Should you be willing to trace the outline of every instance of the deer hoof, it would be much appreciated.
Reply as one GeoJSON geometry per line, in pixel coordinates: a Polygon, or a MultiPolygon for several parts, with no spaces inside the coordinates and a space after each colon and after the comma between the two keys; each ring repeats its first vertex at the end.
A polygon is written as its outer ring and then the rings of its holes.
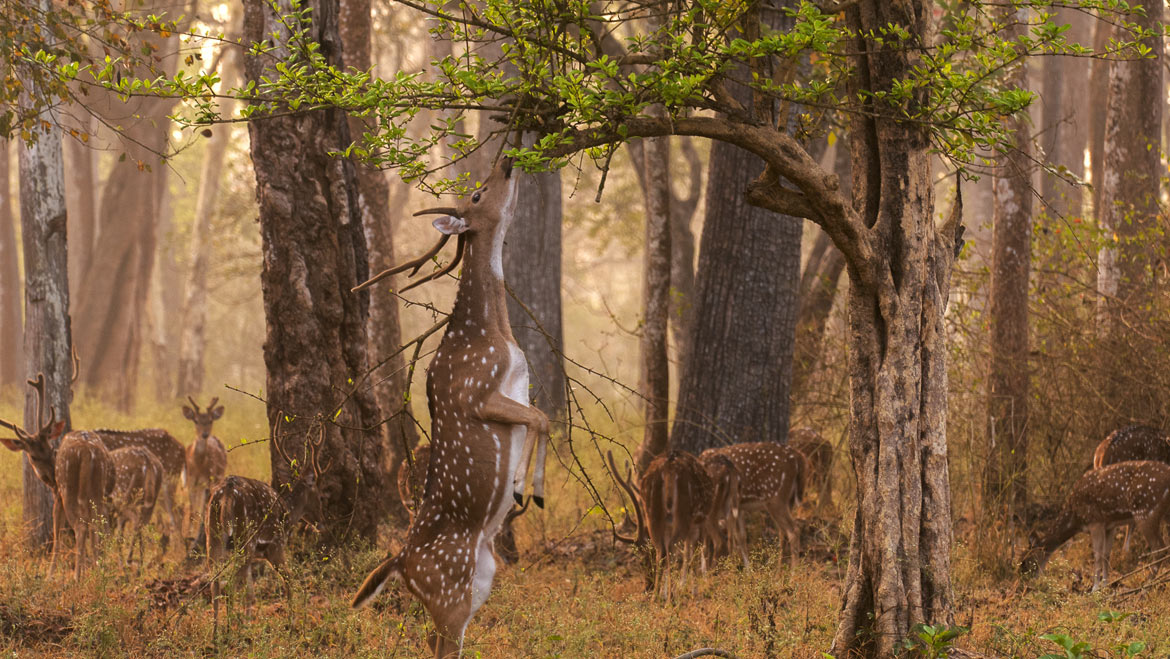
{"type": "Polygon", "coordinates": [[[537,507],[543,509],[544,507],[544,496],[538,496],[534,495],[533,500],[537,507]]]}

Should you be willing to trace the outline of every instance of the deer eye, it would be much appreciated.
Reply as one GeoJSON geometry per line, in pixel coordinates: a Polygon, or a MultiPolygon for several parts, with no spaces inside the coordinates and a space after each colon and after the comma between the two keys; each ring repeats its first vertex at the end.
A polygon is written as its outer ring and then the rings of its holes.
{"type": "Polygon", "coordinates": [[[477,203],[479,202],[481,198],[481,194],[483,190],[479,190],[474,193],[472,197],[472,201],[473,203],[477,203]]]}

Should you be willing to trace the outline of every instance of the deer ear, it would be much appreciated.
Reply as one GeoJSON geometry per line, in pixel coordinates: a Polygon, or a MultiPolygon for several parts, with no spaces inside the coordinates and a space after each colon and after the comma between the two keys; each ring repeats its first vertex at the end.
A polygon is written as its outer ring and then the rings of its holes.
{"type": "Polygon", "coordinates": [[[50,435],[50,440],[56,439],[58,437],[65,431],[66,423],[64,420],[55,423],[52,428],[50,435]]]}
{"type": "Polygon", "coordinates": [[[464,219],[450,215],[445,215],[436,219],[432,222],[433,226],[442,233],[448,235],[458,235],[468,230],[469,226],[464,219]]]}
{"type": "Polygon", "coordinates": [[[16,438],[0,437],[0,443],[10,450],[18,452],[22,450],[22,441],[16,438]]]}
{"type": "Polygon", "coordinates": [[[184,417],[189,420],[194,420],[194,411],[188,406],[184,405],[182,408],[184,417]]]}
{"type": "Polygon", "coordinates": [[[212,412],[212,416],[214,420],[218,420],[222,416],[224,412],[224,406],[217,406],[212,412]]]}

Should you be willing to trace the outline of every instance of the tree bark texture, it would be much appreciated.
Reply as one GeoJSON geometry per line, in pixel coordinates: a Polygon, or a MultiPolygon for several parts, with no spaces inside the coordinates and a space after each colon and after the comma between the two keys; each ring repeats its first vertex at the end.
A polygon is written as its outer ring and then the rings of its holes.
{"type": "Polygon", "coordinates": [[[644,472],[654,458],[666,452],[669,447],[669,402],[670,386],[667,341],[671,280],[671,259],[670,178],[669,173],[670,153],[668,137],[645,139],[643,151],[645,214],[645,241],[643,266],[643,320],[640,339],[641,365],[641,393],[644,398],[644,435],[635,460],[638,473],[644,472]]]}
{"type": "MultiPolygon", "coordinates": [[[[369,289],[369,317],[367,323],[367,344],[371,362],[377,366],[370,376],[374,398],[385,419],[384,428],[389,472],[388,482],[395,483],[403,460],[420,440],[411,409],[405,357],[397,351],[402,342],[398,300],[394,292],[398,286],[383,285],[369,289]]],[[[401,212],[392,212],[389,183],[383,173],[371,167],[355,164],[358,186],[358,204],[368,248],[369,272],[378,273],[395,265],[392,219],[410,217],[401,212]]],[[[344,46],[343,59],[346,66],[367,71],[371,66],[371,5],[369,0],[343,0],[340,4],[340,32],[344,46]]],[[[397,497],[390,497],[389,508],[402,523],[409,522],[409,515],[397,497]]],[[[349,118],[350,133],[356,135],[367,127],[359,118],[349,118]]]]}
{"type": "MultiPolygon", "coordinates": [[[[1106,119],[1108,108],[1111,102],[1109,76],[1111,64],[1108,59],[1094,59],[1090,65],[1090,95],[1094,100],[1089,113],[1089,140],[1094,213],[1099,223],[1101,215],[1101,191],[1103,187],[1105,154],[1104,148],[1106,119]]],[[[1112,25],[1105,20],[1094,20],[1093,52],[1104,52],[1114,31],[1112,25]]]]}
{"type": "MultiPolygon", "coordinates": [[[[1031,125],[1025,113],[1006,119],[1005,126],[1013,135],[1014,149],[1000,156],[993,185],[994,209],[989,309],[990,324],[987,417],[988,466],[985,476],[983,498],[984,509],[1021,510],[1027,499],[1026,483],[1029,383],[1029,324],[1028,315],[1032,230],[1033,226],[1031,177],[1033,170],[1031,125]]],[[[1007,84],[1023,88],[1026,80],[1026,66],[1022,63],[1008,74],[1007,84]]],[[[1004,22],[1010,25],[1004,38],[1017,38],[1023,34],[1023,27],[1011,18],[1010,9],[1003,12],[1004,22]]]]}
{"type": "MultiPolygon", "coordinates": [[[[946,350],[943,318],[950,282],[958,208],[941,228],[934,225],[929,133],[925,127],[900,120],[899,109],[873,103],[870,114],[853,116],[850,127],[854,205],[866,230],[861,240],[834,240],[850,260],[849,322],[850,344],[848,360],[851,388],[850,452],[857,483],[857,509],[840,620],[831,651],[836,656],[891,656],[916,622],[951,622],[953,596],[950,579],[951,520],[946,438],[946,350]]],[[[887,90],[916,66],[918,49],[854,40],[854,89],[887,90]]],[[[932,3],[921,0],[865,0],[846,10],[847,25],[861,35],[891,22],[908,30],[913,41],[925,44],[932,3]]]]}
{"type": "Polygon", "coordinates": [[[702,232],[696,283],[695,312],[688,359],[682,369],[671,447],[698,453],[705,448],[747,441],[784,441],[787,435],[800,260],[801,221],[750,205],[743,194],[747,183],[764,171],[761,159],[733,145],[720,142],[712,145],[706,195],[706,215],[702,232]]]}
{"type": "MultiPolygon", "coordinates": [[[[61,133],[53,116],[45,120],[54,127],[40,133],[34,145],[19,145],[20,196],[25,277],[25,316],[24,339],[25,373],[30,380],[43,372],[45,379],[46,404],[55,407],[58,420],[64,420],[70,429],[71,379],[72,372],[67,251],[67,218],[61,133]]],[[[37,477],[23,453],[23,518],[31,546],[48,547],[51,542],[53,494],[37,477]]],[[[37,396],[31,387],[26,387],[24,427],[34,432],[39,429],[37,396]]],[[[42,0],[41,6],[47,10],[48,0],[42,0]]]]}
{"type": "MultiPolygon", "coordinates": [[[[126,158],[115,161],[103,187],[92,259],[79,284],[75,310],[77,350],[82,363],[81,382],[98,392],[105,401],[126,412],[134,405],[142,344],[148,339],[144,330],[157,241],[156,229],[167,171],[159,156],[166,151],[170,122],[166,118],[173,104],[170,100],[140,98],[124,103],[111,94],[105,94],[98,111],[106,120],[124,127],[118,138],[126,158]]],[[[172,71],[177,60],[178,37],[162,38],[142,32],[133,37],[153,46],[161,58],[159,71],[138,70],[137,74],[146,77],[172,71]]],[[[162,0],[154,0],[153,5],[142,9],[157,8],[162,0]]]]}
{"type": "MultiPolygon", "coordinates": [[[[1041,143],[1044,160],[1058,167],[1065,167],[1071,176],[1084,180],[1084,152],[1089,143],[1091,100],[1089,85],[1091,60],[1079,57],[1048,57],[1043,62],[1042,126],[1041,143]]],[[[1050,215],[1078,217],[1082,214],[1082,189],[1071,185],[1064,179],[1044,171],[1041,180],[1041,194],[1050,215]]],[[[1065,37],[1071,42],[1090,46],[1092,41],[1092,18],[1086,13],[1069,8],[1058,8],[1055,14],[1055,23],[1070,25],[1065,37]]]]}
{"type": "Polygon", "coordinates": [[[22,306],[20,297],[21,285],[17,252],[14,209],[10,187],[10,143],[6,140],[0,140],[0,386],[24,385],[24,370],[21,356],[23,347],[22,306]]]}
{"type": "MultiPolygon", "coordinates": [[[[324,527],[336,542],[354,536],[372,539],[392,493],[386,478],[386,453],[378,427],[381,417],[371,389],[359,385],[368,370],[367,345],[368,293],[354,294],[349,290],[368,277],[368,257],[355,168],[350,162],[327,155],[351,143],[347,119],[341,110],[331,109],[254,119],[249,125],[251,151],[256,177],[264,263],[261,279],[267,328],[264,354],[267,371],[268,419],[271,427],[281,423],[286,455],[303,455],[305,441],[321,442],[317,452],[322,472],[316,479],[326,517],[324,527]]],[[[323,55],[336,67],[342,64],[337,0],[307,2],[313,17],[308,36],[319,44],[323,55]]],[[[272,7],[264,3],[245,3],[245,41],[256,42],[274,33],[287,34],[272,7]]],[[[246,80],[259,83],[261,77],[276,74],[264,66],[273,60],[249,57],[245,63],[246,80]]],[[[290,481],[290,465],[275,451],[271,454],[273,486],[282,486],[290,481]]]]}

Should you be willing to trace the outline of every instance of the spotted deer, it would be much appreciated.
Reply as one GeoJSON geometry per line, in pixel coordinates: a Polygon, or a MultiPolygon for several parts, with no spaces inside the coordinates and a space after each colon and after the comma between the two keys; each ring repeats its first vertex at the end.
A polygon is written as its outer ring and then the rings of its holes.
{"type": "Polygon", "coordinates": [[[734,463],[740,474],[738,527],[736,531],[736,541],[741,547],[747,544],[744,513],[763,509],[776,524],[781,535],[787,539],[791,563],[795,567],[800,551],[799,529],[792,515],[792,508],[798,504],[804,491],[809,470],[807,458],[793,448],[773,442],[753,442],[708,449],[700,455],[700,459],[706,461],[720,455],[727,457],[734,463]]]}
{"type": "MultiPolygon", "coordinates": [[[[166,430],[159,428],[137,430],[120,430],[100,429],[91,431],[99,437],[107,449],[112,452],[129,447],[140,447],[150,451],[160,462],[164,472],[156,505],[166,524],[167,532],[162,537],[162,551],[164,555],[170,538],[182,538],[182,528],[176,510],[176,495],[183,471],[186,465],[186,448],[166,430]]],[[[144,519],[141,523],[146,523],[149,519],[144,519]]]]}
{"type": "MultiPolygon", "coordinates": [[[[1093,458],[1093,468],[1097,469],[1123,461],[1136,460],[1153,460],[1170,464],[1170,435],[1153,427],[1138,425],[1129,425],[1113,431],[1097,445],[1093,458]]],[[[1132,527],[1126,524],[1124,536],[1123,553],[1129,552],[1132,527]]]]}
{"type": "Polygon", "coordinates": [[[79,579],[86,563],[86,545],[95,538],[96,528],[107,515],[107,501],[112,492],[115,480],[114,467],[108,452],[98,437],[87,431],[65,432],[66,421],[56,421],[56,409],[51,406],[49,420],[44,425],[45,381],[42,373],[36,379],[27,382],[37,393],[37,432],[31,433],[12,423],[0,419],[0,425],[14,432],[15,438],[0,437],[0,443],[12,451],[25,451],[37,476],[54,492],[53,522],[54,542],[49,569],[51,575],[64,541],[62,530],[66,523],[72,528],[76,542],[75,579],[79,579]]]}
{"type": "MultiPolygon", "coordinates": [[[[364,606],[380,592],[391,578],[400,579],[423,604],[436,625],[430,643],[436,658],[459,657],[467,624],[489,595],[496,568],[492,545],[514,503],[523,501],[529,463],[535,458],[532,500],[543,507],[543,473],[549,426],[547,416],[529,404],[527,360],[512,336],[506,305],[502,266],[503,241],[516,210],[518,176],[513,176],[511,159],[500,159],[483,184],[453,208],[436,208],[415,213],[441,215],[432,224],[444,235],[429,254],[434,255],[450,235],[458,235],[457,254],[451,264],[421,282],[451,271],[462,258],[464,266],[453,308],[442,340],[427,372],[427,397],[432,420],[431,453],[423,495],[403,549],[372,570],[353,600],[354,607],[364,606]]],[[[421,267],[419,259],[380,274],[355,291],[401,270],[421,267]]]]}
{"type": "Polygon", "coordinates": [[[713,497],[711,515],[711,524],[714,534],[709,539],[713,557],[738,553],[746,570],[750,566],[746,546],[738,534],[740,510],[740,471],[727,455],[710,454],[699,458],[715,488],[713,497]]]}
{"type": "Polygon", "coordinates": [[[267,561],[282,578],[288,596],[288,582],[284,572],[286,543],[291,532],[303,518],[322,522],[323,514],[316,478],[322,471],[317,462],[317,451],[324,439],[323,430],[316,441],[305,441],[305,453],[299,461],[289,457],[283,446],[285,440],[280,431],[281,425],[279,420],[272,433],[271,445],[276,453],[289,465],[293,481],[281,486],[279,494],[269,483],[236,475],[223,479],[211,491],[204,516],[207,570],[211,578],[214,624],[217,631],[221,582],[213,572],[215,565],[223,563],[231,551],[240,556],[243,562],[233,578],[236,584],[245,583],[247,606],[253,602],[253,566],[263,561],[267,561]]]}
{"type": "Polygon", "coordinates": [[[112,517],[119,534],[124,536],[127,528],[131,529],[132,535],[126,562],[132,561],[135,544],[139,549],[139,572],[144,558],[142,528],[151,518],[165,478],[165,471],[161,461],[153,452],[141,446],[127,446],[109,452],[115,471],[115,484],[112,500],[112,517]]]}
{"type": "MultiPolygon", "coordinates": [[[[202,520],[210,488],[222,480],[226,471],[227,455],[222,442],[212,434],[212,428],[215,421],[223,416],[224,406],[217,406],[218,398],[213,398],[206,409],[201,409],[192,397],[187,397],[191,405],[182,407],[184,416],[195,424],[195,441],[186,448],[182,480],[187,489],[190,505],[189,518],[192,523],[202,520]]],[[[190,535],[190,527],[184,535],[190,535]]]]}
{"type": "Polygon", "coordinates": [[[1081,531],[1089,530],[1094,556],[1094,592],[1108,581],[1113,532],[1119,526],[1132,523],[1147,539],[1151,552],[1164,547],[1161,525],[1170,513],[1170,465],[1155,461],[1125,461],[1086,472],[1075,484],[1064,505],[1046,533],[1033,535],[1021,562],[1020,571],[1026,575],[1035,575],[1042,571],[1052,554],[1081,531]]]}
{"type": "Polygon", "coordinates": [[[832,506],[831,491],[831,477],[834,449],[832,444],[826,440],[814,429],[807,427],[800,427],[789,431],[788,445],[798,451],[807,459],[809,468],[808,479],[808,488],[817,492],[817,503],[818,509],[827,505],[832,506]]]}

